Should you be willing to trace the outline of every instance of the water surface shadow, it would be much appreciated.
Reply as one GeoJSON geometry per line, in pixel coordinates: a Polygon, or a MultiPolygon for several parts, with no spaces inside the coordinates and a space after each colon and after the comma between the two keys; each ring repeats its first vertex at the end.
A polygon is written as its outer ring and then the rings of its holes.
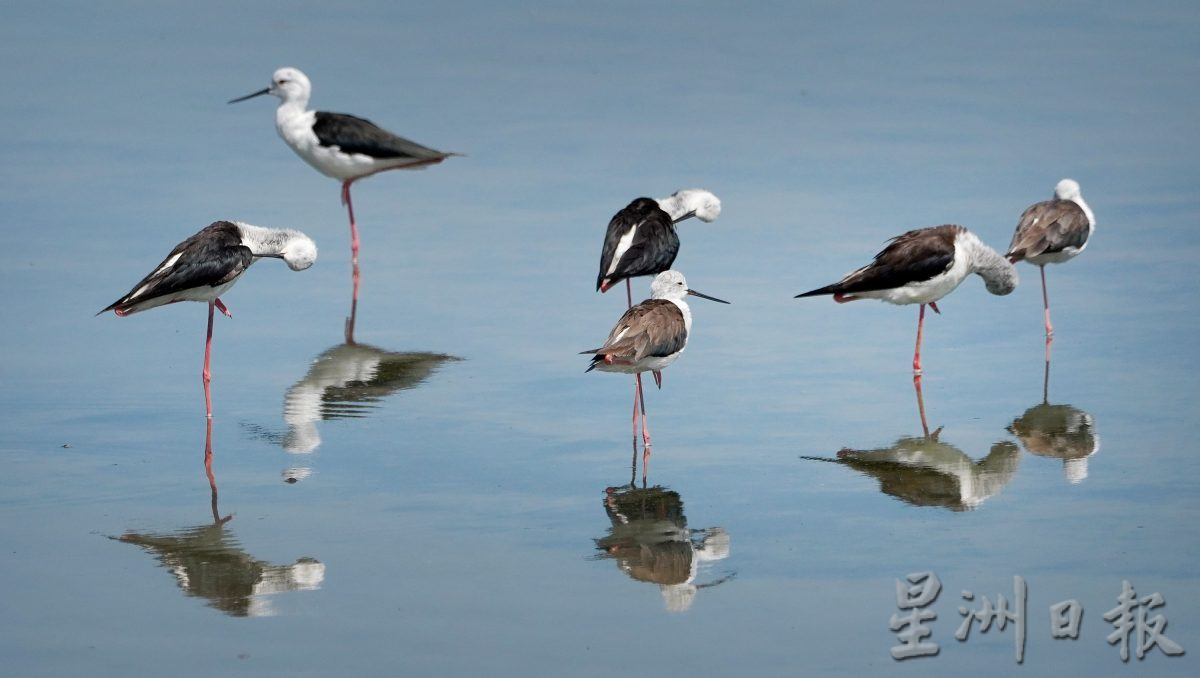
{"type": "Polygon", "coordinates": [[[1036,456],[1063,459],[1064,476],[1071,485],[1081,483],[1088,475],[1088,459],[1100,450],[1100,437],[1095,431],[1095,420],[1088,412],[1068,404],[1049,404],[1050,340],[1047,346],[1042,395],[1042,402],[1029,408],[1012,422],[1007,428],[1020,442],[1027,452],[1036,456]]]}
{"type": "Polygon", "coordinates": [[[889,447],[863,450],[844,448],[833,458],[804,456],[803,459],[841,464],[879,481],[881,491],[910,505],[938,507],[954,511],[968,511],[979,507],[983,502],[999,493],[1015,476],[1020,463],[1020,451],[1010,440],[994,443],[986,457],[976,462],[960,449],[940,440],[941,428],[928,436],[902,437],[889,447]]]}
{"type": "MultiPolygon", "coordinates": [[[[317,422],[368,417],[389,396],[399,391],[414,389],[423,383],[445,363],[463,360],[451,355],[426,352],[395,352],[360,343],[342,343],[325,350],[314,359],[306,374],[284,393],[283,415],[286,431],[280,433],[256,426],[244,424],[255,436],[279,445],[288,453],[300,455],[315,452],[322,442],[317,422]]],[[[290,467],[282,473],[286,482],[296,482],[311,475],[311,469],[303,464],[290,467]]]]}
{"type": "Polygon", "coordinates": [[[708,575],[713,563],[727,558],[730,553],[730,537],[724,528],[688,529],[680,494],[661,486],[643,487],[626,486],[621,488],[611,487],[605,490],[604,507],[611,524],[606,535],[595,540],[597,552],[593,559],[615,561],[619,569],[633,580],[658,585],[667,611],[682,612],[690,609],[699,590],[719,585],[734,578],[737,572],[730,571],[704,583],[696,583],[704,575],[708,575]]]}
{"type": "MultiPolygon", "coordinates": [[[[275,614],[266,596],[282,592],[314,590],[320,587],[325,575],[325,565],[313,558],[304,557],[289,565],[275,565],[254,558],[244,551],[228,526],[234,515],[219,516],[216,478],[209,464],[206,471],[210,486],[213,522],[169,532],[155,533],[127,532],[113,539],[138,546],[155,557],[159,564],[170,572],[185,595],[204,599],[209,606],[235,617],[268,616],[275,614]]],[[[211,450],[211,419],[205,448],[211,450]]]]}

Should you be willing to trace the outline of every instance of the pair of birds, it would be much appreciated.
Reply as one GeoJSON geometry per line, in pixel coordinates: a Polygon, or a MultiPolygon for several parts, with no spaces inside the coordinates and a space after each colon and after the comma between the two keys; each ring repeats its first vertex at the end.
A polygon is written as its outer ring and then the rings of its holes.
{"type": "Polygon", "coordinates": [[[686,189],[660,200],[644,197],[636,198],[610,220],[603,245],[596,285],[598,292],[606,292],[622,280],[626,282],[628,308],[610,332],[603,346],[583,352],[594,356],[588,369],[635,374],[635,385],[632,424],[635,448],[640,414],[644,470],[650,453],[650,441],[641,374],[649,370],[661,389],[663,369],[675,361],[685,350],[692,323],[692,316],[685,298],[690,295],[722,303],[727,302],[690,289],[683,275],[671,268],[681,245],[674,225],[694,216],[705,222],[712,222],[720,215],[721,203],[711,192],[701,189],[686,189]],[[655,274],[651,287],[651,298],[633,306],[630,278],[655,274]]]}
{"type": "MultiPolygon", "coordinates": [[[[311,238],[296,230],[266,228],[235,221],[216,221],[176,246],[151,273],[136,284],[129,292],[97,314],[113,311],[119,317],[182,300],[208,302],[208,324],[202,380],[204,387],[207,417],[212,418],[210,363],[214,309],[232,317],[220,296],[230,289],[255,260],[266,257],[283,259],[292,270],[301,271],[313,265],[318,251],[311,238]]],[[[367,120],[350,115],[306,110],[312,87],[305,74],[295,68],[281,68],[274,72],[270,86],[252,94],[229,101],[233,103],[269,93],[281,99],[276,115],[276,129],[289,147],[318,171],[342,182],[341,196],[349,215],[357,301],[359,240],[349,190],[354,181],[390,169],[421,169],[457,154],[437,151],[383,130],[367,120]]]]}
{"type": "Polygon", "coordinates": [[[1084,250],[1095,228],[1094,214],[1082,196],[1079,184],[1071,179],[1063,179],[1056,185],[1054,198],[1030,206],[1022,213],[1007,252],[1002,257],[962,226],[949,225],[913,230],[896,237],[868,265],[854,271],[835,283],[796,296],[801,297],[831,294],[836,302],[842,303],[861,298],[873,298],[896,304],[919,304],[920,308],[913,366],[915,375],[921,372],[920,352],[925,305],[940,313],[936,302],[952,291],[971,273],[980,275],[991,294],[1006,295],[1015,289],[1018,279],[1013,263],[1026,261],[1039,266],[1041,273],[1046,339],[1050,342],[1053,335],[1045,276],[1045,264],[1069,261],[1084,250]]]}

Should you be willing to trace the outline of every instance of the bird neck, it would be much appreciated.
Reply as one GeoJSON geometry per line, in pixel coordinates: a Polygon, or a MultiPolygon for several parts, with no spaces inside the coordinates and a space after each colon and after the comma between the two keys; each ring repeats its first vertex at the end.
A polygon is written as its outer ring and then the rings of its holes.
{"type": "Polygon", "coordinates": [[[668,214],[673,222],[677,221],[694,209],[682,196],[676,194],[665,198],[657,200],[660,208],[668,214]]]}
{"type": "Polygon", "coordinates": [[[1080,194],[1080,196],[1074,197],[1069,199],[1076,204],[1082,209],[1086,216],[1090,227],[1095,227],[1095,217],[1090,207],[1080,194]]]}
{"type": "Polygon", "coordinates": [[[959,236],[956,245],[963,248],[968,260],[971,271],[981,276],[985,282],[985,286],[990,293],[997,295],[1006,295],[1014,290],[1018,281],[1016,269],[1007,259],[985,244],[976,236],[968,231],[963,231],[959,236]]]}
{"type": "Polygon", "coordinates": [[[679,308],[682,313],[686,332],[690,333],[692,322],[692,317],[689,306],[684,300],[680,299],[670,298],[668,300],[679,308]]]}
{"type": "Polygon", "coordinates": [[[276,114],[276,120],[277,128],[282,135],[284,130],[290,128],[299,121],[303,120],[307,112],[307,100],[290,99],[282,101],[278,107],[276,114]]]}
{"type": "Polygon", "coordinates": [[[281,254],[289,243],[296,235],[295,231],[284,229],[275,229],[251,225],[239,222],[235,222],[242,235],[242,244],[251,250],[255,256],[277,256],[281,254]]]}

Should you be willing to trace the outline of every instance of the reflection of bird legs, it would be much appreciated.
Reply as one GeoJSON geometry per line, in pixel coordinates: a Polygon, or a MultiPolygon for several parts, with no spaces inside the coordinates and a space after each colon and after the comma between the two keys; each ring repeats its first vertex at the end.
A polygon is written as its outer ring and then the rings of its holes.
{"type": "Polygon", "coordinates": [[[211,509],[215,524],[222,524],[232,519],[233,515],[231,514],[223,518],[220,517],[218,506],[218,492],[214,474],[212,470],[212,420],[210,416],[206,421],[205,465],[206,473],[210,485],[211,497],[211,509]]]}
{"type": "Polygon", "coordinates": [[[344,327],[344,335],[345,343],[351,345],[355,344],[354,337],[354,333],[356,320],[358,282],[358,268],[355,264],[355,273],[354,296],[352,300],[352,304],[349,317],[346,319],[344,327]]]}
{"type": "Polygon", "coordinates": [[[1051,356],[1051,351],[1053,339],[1051,336],[1047,336],[1045,347],[1045,362],[1043,388],[1043,404],[1048,404],[1048,387],[1050,370],[1051,356]]]}
{"type": "Polygon", "coordinates": [[[922,376],[918,373],[913,375],[913,382],[916,394],[923,434],[927,439],[930,435],[926,417],[925,408],[923,399],[922,382],[922,376]]]}
{"type": "Polygon", "coordinates": [[[350,317],[346,320],[345,333],[346,343],[353,343],[353,336],[356,318],[356,310],[358,298],[360,281],[360,273],[358,256],[360,243],[352,205],[350,189],[353,179],[343,182],[342,189],[342,203],[347,206],[351,232],[353,293],[350,317]]]}

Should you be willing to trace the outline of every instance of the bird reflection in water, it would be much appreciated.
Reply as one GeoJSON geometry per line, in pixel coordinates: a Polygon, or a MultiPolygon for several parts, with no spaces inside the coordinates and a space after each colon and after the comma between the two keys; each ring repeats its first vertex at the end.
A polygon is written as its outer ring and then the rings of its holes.
{"type": "Polygon", "coordinates": [[[267,596],[281,592],[314,590],[319,588],[325,576],[325,565],[312,558],[301,558],[291,565],[275,565],[253,558],[245,552],[226,525],[231,516],[217,522],[168,533],[126,533],[119,537],[120,541],[138,545],[154,556],[162,566],[170,571],[186,595],[205,599],[208,605],[234,617],[269,616],[274,613],[267,596]]]}
{"type": "Polygon", "coordinates": [[[733,571],[707,583],[697,583],[700,574],[713,562],[727,558],[730,552],[730,538],[726,531],[719,527],[696,530],[688,528],[680,494],[660,486],[638,488],[630,486],[623,488],[608,488],[605,493],[604,506],[612,525],[607,535],[596,540],[597,560],[613,559],[624,573],[635,580],[658,585],[667,610],[673,612],[686,611],[691,607],[699,590],[716,586],[734,578],[733,571]]]}
{"type": "MultiPolygon", "coordinates": [[[[462,359],[450,355],[424,352],[390,352],[362,343],[346,343],[334,346],[316,357],[306,375],[289,389],[284,396],[284,421],[288,429],[282,434],[257,430],[257,434],[279,444],[289,453],[306,454],[315,451],[322,443],[317,423],[321,421],[366,417],[386,397],[398,391],[416,388],[445,363],[462,359]]],[[[311,475],[311,469],[305,466],[295,466],[284,470],[283,475],[286,482],[294,483],[311,475]]]]}
{"type": "Polygon", "coordinates": [[[891,447],[869,450],[842,449],[835,459],[816,457],[801,457],[809,460],[833,462],[845,465],[878,480],[881,491],[911,505],[939,507],[955,511],[973,510],[998,493],[1015,475],[1019,465],[1020,453],[1016,445],[1008,441],[996,442],[986,457],[976,463],[960,449],[939,440],[941,428],[927,436],[901,438],[891,447]]]}
{"type": "MultiPolygon", "coordinates": [[[[163,567],[170,571],[186,595],[205,599],[208,605],[234,617],[268,616],[274,613],[266,596],[280,592],[314,590],[320,587],[325,575],[325,565],[312,558],[301,558],[291,565],[275,565],[253,558],[245,552],[227,527],[234,515],[220,516],[215,476],[210,465],[207,472],[211,490],[212,523],[166,533],[126,533],[114,539],[137,545],[153,555],[163,567]]],[[[206,446],[211,447],[211,419],[206,446]]]]}
{"type": "Polygon", "coordinates": [[[1042,402],[1028,409],[1006,429],[1018,438],[1026,451],[1037,456],[1063,459],[1065,478],[1072,484],[1078,484],[1088,477],[1088,459],[1100,450],[1100,439],[1095,430],[1094,419],[1090,414],[1069,404],[1051,405],[1048,401],[1048,384],[1050,364],[1048,358],[1045,367],[1042,402]]]}

